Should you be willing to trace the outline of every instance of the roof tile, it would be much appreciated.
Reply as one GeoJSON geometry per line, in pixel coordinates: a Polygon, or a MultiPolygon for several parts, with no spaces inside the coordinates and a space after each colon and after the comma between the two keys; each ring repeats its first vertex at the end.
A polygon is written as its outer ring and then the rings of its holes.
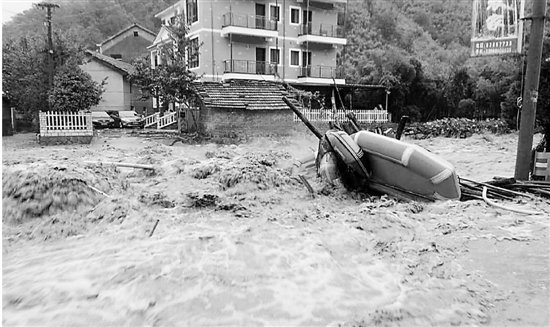
{"type": "Polygon", "coordinates": [[[194,85],[195,90],[202,100],[205,105],[210,108],[225,109],[267,110],[282,110],[289,109],[288,105],[281,99],[289,94],[282,84],[260,81],[234,81],[229,83],[209,82],[198,83],[194,85]]]}

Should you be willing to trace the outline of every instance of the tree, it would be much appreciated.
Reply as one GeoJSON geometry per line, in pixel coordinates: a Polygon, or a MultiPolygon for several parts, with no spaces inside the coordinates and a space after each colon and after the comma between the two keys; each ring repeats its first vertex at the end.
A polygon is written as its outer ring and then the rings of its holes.
{"type": "Polygon", "coordinates": [[[101,99],[103,91],[103,85],[93,81],[92,77],[81,69],[76,65],[67,65],[58,71],[54,78],[54,84],[53,89],[50,93],[48,100],[53,110],[75,112],[82,110],[88,110],[93,106],[97,105],[101,99]]]}
{"type": "Polygon", "coordinates": [[[162,101],[161,114],[162,116],[168,103],[184,103],[192,94],[190,84],[197,79],[197,75],[190,70],[192,64],[198,60],[200,44],[190,41],[187,36],[189,28],[185,21],[185,16],[178,15],[174,24],[168,27],[169,31],[169,39],[159,47],[159,51],[161,60],[161,64],[156,67],[150,67],[146,59],[138,59],[133,63],[137,71],[129,76],[129,80],[134,84],[140,86],[143,98],[159,97],[162,101]]]}
{"type": "Polygon", "coordinates": [[[48,75],[46,61],[45,43],[42,38],[34,37],[25,37],[20,39],[10,39],[4,42],[2,48],[2,55],[3,63],[2,67],[3,93],[9,98],[13,105],[21,111],[28,120],[33,119],[37,122],[39,111],[47,107],[48,75]]]}
{"type": "MultiPolygon", "coordinates": [[[[2,51],[3,63],[2,67],[3,91],[18,110],[24,114],[25,118],[32,120],[37,124],[39,111],[48,109],[49,83],[47,65],[47,47],[43,36],[30,36],[4,39],[2,51]]],[[[54,58],[55,66],[61,69],[65,65],[76,65],[81,62],[82,54],[82,48],[65,34],[54,34],[54,58]]]]}

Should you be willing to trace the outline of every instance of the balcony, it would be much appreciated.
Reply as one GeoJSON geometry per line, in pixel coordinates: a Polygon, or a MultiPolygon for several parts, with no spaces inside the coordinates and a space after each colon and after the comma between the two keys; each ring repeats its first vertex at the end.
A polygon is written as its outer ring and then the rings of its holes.
{"type": "Polygon", "coordinates": [[[264,16],[249,15],[230,12],[223,15],[223,24],[221,33],[222,37],[228,37],[230,34],[269,38],[274,38],[278,36],[277,26],[277,22],[264,16]]]}
{"type": "Polygon", "coordinates": [[[267,62],[263,61],[241,60],[224,60],[224,79],[241,79],[264,80],[274,80],[276,74],[278,70],[278,66],[274,63],[267,62]]]}
{"type": "Polygon", "coordinates": [[[311,23],[301,25],[301,26],[298,38],[298,43],[300,44],[308,42],[313,43],[336,45],[346,45],[347,41],[344,34],[344,30],[343,26],[340,26],[328,24],[320,24],[315,26],[311,23]]]}
{"type": "Polygon", "coordinates": [[[337,83],[335,84],[345,84],[345,81],[343,71],[341,68],[330,66],[302,66],[299,71],[298,80],[299,83],[329,84],[337,83]]]}

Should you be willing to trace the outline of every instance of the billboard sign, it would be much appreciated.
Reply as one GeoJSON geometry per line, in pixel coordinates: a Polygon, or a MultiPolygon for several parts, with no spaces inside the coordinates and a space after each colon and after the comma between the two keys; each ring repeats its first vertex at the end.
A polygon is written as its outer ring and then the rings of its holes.
{"type": "Polygon", "coordinates": [[[523,33],[523,22],[521,19],[523,16],[525,0],[473,0],[472,24],[471,57],[513,54],[521,53],[523,33]]]}

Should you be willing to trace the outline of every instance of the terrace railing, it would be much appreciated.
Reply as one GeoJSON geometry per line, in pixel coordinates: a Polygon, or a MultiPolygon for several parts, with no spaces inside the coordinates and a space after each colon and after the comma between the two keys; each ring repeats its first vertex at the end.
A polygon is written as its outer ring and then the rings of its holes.
{"type": "Polygon", "coordinates": [[[341,38],[345,38],[345,35],[343,26],[340,26],[328,24],[320,24],[314,26],[311,22],[306,24],[302,24],[300,30],[299,35],[311,35],[328,37],[341,38]]]}
{"type": "Polygon", "coordinates": [[[299,77],[324,78],[331,78],[339,79],[343,78],[344,74],[342,69],[337,67],[331,66],[301,66],[298,78],[299,77]]]}
{"type": "Polygon", "coordinates": [[[250,74],[269,75],[274,75],[277,71],[277,64],[264,61],[240,60],[224,60],[224,73],[235,73],[250,74]]]}
{"type": "Polygon", "coordinates": [[[223,15],[223,27],[232,26],[247,28],[268,30],[275,31],[277,30],[277,23],[276,21],[265,16],[260,16],[250,15],[230,12],[223,15]]]}

